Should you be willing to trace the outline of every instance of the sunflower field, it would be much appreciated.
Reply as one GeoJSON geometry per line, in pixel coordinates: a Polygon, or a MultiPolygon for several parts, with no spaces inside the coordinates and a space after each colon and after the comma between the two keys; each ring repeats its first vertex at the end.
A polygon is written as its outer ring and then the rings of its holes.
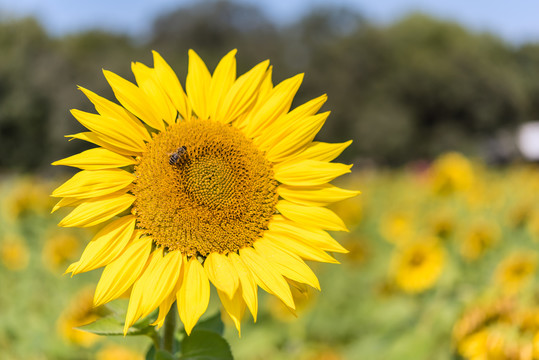
{"type": "MultiPolygon", "coordinates": [[[[301,287],[292,289],[297,308],[295,316],[273,296],[261,296],[257,322],[244,318],[240,339],[231,319],[224,316],[218,319],[220,303],[217,294],[212,292],[209,308],[201,323],[224,322],[224,333],[235,359],[539,359],[539,296],[536,292],[539,228],[539,168],[524,164],[494,169],[457,153],[445,153],[430,164],[416,163],[397,170],[362,169],[342,179],[339,186],[363,191],[361,195],[332,205],[332,209],[344,219],[350,231],[335,234],[336,238],[350,253],[334,255],[342,265],[308,263],[318,273],[322,292],[301,287]]],[[[112,313],[124,317],[127,300],[121,298],[97,309],[91,305],[99,270],[77,275],[76,281],[63,273],[77,259],[93,234],[92,229],[58,229],[57,224],[66,211],[61,209],[50,215],[55,201],[48,195],[62,179],[46,180],[36,177],[2,177],[0,185],[0,272],[2,320],[0,324],[1,359],[142,359],[152,340],[142,337],[101,337],[75,329],[112,313]]]]}

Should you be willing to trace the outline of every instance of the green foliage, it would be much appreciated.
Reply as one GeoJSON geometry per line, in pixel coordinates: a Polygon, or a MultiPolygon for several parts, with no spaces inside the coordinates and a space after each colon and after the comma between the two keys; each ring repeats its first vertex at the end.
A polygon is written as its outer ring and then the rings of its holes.
{"type": "Polygon", "coordinates": [[[231,360],[233,359],[230,347],[225,339],[213,331],[203,330],[193,330],[190,336],[185,337],[182,343],[182,354],[180,359],[185,360],[231,360]]]}
{"type": "Polygon", "coordinates": [[[221,314],[222,313],[218,312],[213,315],[204,319],[200,320],[194,327],[194,331],[201,330],[199,331],[213,332],[219,335],[223,335],[224,331],[224,324],[221,319],[221,314]]]}

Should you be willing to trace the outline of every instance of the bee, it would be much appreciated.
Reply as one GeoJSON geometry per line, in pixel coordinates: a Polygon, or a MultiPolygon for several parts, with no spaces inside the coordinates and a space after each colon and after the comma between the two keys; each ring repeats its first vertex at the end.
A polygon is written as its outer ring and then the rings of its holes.
{"type": "Polygon", "coordinates": [[[187,149],[185,146],[181,146],[174,152],[167,154],[170,155],[169,160],[169,164],[172,165],[178,164],[186,155],[187,153],[187,149]]]}

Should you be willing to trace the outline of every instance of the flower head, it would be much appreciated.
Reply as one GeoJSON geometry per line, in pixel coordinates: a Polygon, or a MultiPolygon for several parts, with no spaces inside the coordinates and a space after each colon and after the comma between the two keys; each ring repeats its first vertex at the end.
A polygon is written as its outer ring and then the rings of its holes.
{"type": "Polygon", "coordinates": [[[497,242],[500,236],[500,230],[497,224],[491,221],[482,220],[478,220],[470,224],[461,238],[460,251],[461,255],[468,261],[474,261],[478,259],[497,242]]]}
{"type": "Polygon", "coordinates": [[[0,238],[0,263],[9,270],[14,271],[20,271],[26,269],[29,263],[30,257],[30,251],[24,239],[16,233],[10,233],[0,238]]]}
{"type": "Polygon", "coordinates": [[[80,242],[76,236],[68,234],[55,234],[50,235],[46,240],[43,247],[41,255],[43,263],[52,271],[54,272],[58,271],[61,267],[63,267],[75,258],[77,253],[80,251],[80,242]]]}
{"type": "Polygon", "coordinates": [[[433,164],[431,170],[432,184],[432,188],[435,193],[441,195],[449,195],[458,192],[466,191],[472,187],[474,180],[474,175],[473,168],[469,160],[461,154],[452,152],[441,155],[433,164]]]}
{"type": "Polygon", "coordinates": [[[393,258],[392,267],[393,274],[396,284],[407,293],[418,293],[433,287],[441,274],[445,260],[445,252],[438,239],[434,237],[429,237],[409,244],[397,250],[393,258]]]}
{"type": "Polygon", "coordinates": [[[133,62],[136,85],[108,71],[104,73],[120,105],[105,99],[86,89],[80,88],[95,106],[98,114],[72,110],[74,117],[91,131],[70,136],[91,142],[99,146],[53,164],[77,167],[83,169],[52,193],[61,199],[55,207],[76,206],[61,222],[61,226],[91,226],[108,222],[93,238],[79,260],[67,269],[74,274],[105,266],[95,294],[94,303],[99,305],[115,299],[132,286],[125,331],[139,318],[159,307],[158,326],[162,324],[173,302],[177,300],[179,315],[188,334],[207,307],[210,294],[210,282],[214,285],[223,305],[238,329],[246,306],[256,320],[258,287],[276,296],[292,310],[295,306],[288,281],[293,281],[319,288],[318,279],[304,261],[337,262],[328,252],[347,252],[326,231],[345,231],[346,227],[338,216],[323,206],[354,196],[359,192],[342,189],[329,184],[331,180],[350,171],[351,166],[332,162],[350,143],[331,144],[312,141],[330,113],[317,113],[326,100],[325,94],[290,111],[292,101],[303,79],[302,73],[273,86],[269,61],[262,62],[241,76],[236,77],[235,49],[221,60],[212,75],[194,50],[189,52],[189,66],[185,91],[173,71],[158,53],[154,52],[154,68],[133,62]]]}
{"type": "Polygon", "coordinates": [[[497,267],[494,276],[495,283],[507,294],[513,294],[517,292],[521,289],[532,279],[537,267],[537,254],[529,251],[518,251],[512,253],[503,260],[497,267]]]}
{"type": "Polygon", "coordinates": [[[101,308],[96,308],[93,306],[92,299],[93,288],[86,287],[79,291],[70,303],[62,313],[58,319],[57,324],[57,328],[62,337],[66,340],[70,342],[84,347],[88,347],[95,343],[99,338],[97,335],[77,329],[77,327],[88,324],[96,320],[100,317],[101,308]]]}

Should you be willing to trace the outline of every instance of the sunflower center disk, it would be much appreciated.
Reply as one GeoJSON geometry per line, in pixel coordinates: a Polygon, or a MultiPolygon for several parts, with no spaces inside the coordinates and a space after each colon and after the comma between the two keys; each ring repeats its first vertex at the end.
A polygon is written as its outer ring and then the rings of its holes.
{"type": "Polygon", "coordinates": [[[213,252],[225,254],[252,245],[262,234],[275,211],[277,182],[273,178],[271,164],[257,148],[236,128],[209,120],[192,120],[169,126],[166,131],[156,134],[135,170],[137,178],[133,191],[136,198],[132,212],[137,216],[137,226],[151,236],[156,244],[175,250],[179,250],[189,256],[206,256],[213,252]]]}

